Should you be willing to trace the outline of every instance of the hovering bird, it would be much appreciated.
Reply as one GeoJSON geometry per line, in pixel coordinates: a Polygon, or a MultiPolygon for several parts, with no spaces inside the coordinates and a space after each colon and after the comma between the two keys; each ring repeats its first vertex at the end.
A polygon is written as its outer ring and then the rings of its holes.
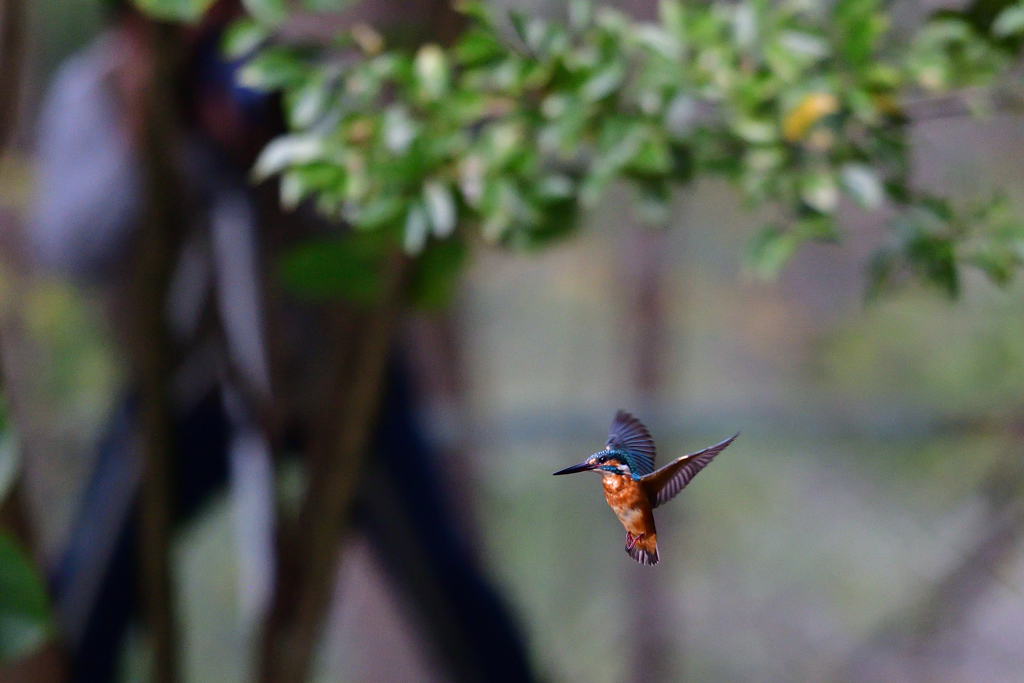
{"type": "Polygon", "coordinates": [[[646,427],[634,416],[623,410],[618,410],[613,421],[605,449],[592,455],[586,461],[553,473],[561,475],[584,471],[596,471],[601,474],[606,500],[626,530],[626,552],[634,559],[644,565],[655,565],[659,561],[655,524],[652,510],[674,498],[690,481],[740,434],[734,436],[708,448],[679,458],[655,471],[655,444],[646,427]]]}

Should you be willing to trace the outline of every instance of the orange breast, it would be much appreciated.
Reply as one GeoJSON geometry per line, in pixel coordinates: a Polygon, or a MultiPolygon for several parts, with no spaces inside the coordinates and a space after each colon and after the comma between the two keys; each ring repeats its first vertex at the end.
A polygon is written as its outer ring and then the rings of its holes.
{"type": "Polygon", "coordinates": [[[654,520],[650,504],[646,495],[639,483],[628,476],[610,474],[602,477],[602,481],[607,502],[613,510],[627,531],[635,535],[644,534],[645,546],[649,543],[653,549],[656,545],[656,532],[654,520]]]}

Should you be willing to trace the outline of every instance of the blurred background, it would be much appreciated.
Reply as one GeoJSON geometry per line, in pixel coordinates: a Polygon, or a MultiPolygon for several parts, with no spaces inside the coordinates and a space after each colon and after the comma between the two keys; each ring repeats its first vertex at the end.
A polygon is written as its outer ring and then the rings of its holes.
{"type": "MultiPolygon", "coordinates": [[[[1024,291],[968,277],[958,303],[917,288],[865,305],[865,262],[887,232],[882,219],[844,206],[845,243],[803,249],[776,282],[754,281],[742,272],[744,247],[768,215],[746,211],[726,183],[703,182],[674,196],[670,230],[655,233],[639,226],[620,187],[587,214],[581,236],[536,255],[477,246],[452,306],[443,313],[403,315],[383,430],[397,437],[391,448],[428,462],[410,485],[429,480],[438,500],[410,508],[410,516],[442,514],[445,539],[422,541],[461,548],[467,568],[454,594],[471,582],[482,597],[466,609],[485,622],[508,680],[587,682],[658,681],[1023,681],[1024,662],[1024,291]],[[671,505],[657,511],[662,562],[654,569],[633,563],[621,550],[622,529],[605,503],[596,477],[551,478],[551,473],[600,449],[616,408],[631,410],[648,425],[664,462],[742,431],[742,436],[671,505]]],[[[120,557],[138,475],[131,429],[119,428],[137,401],[127,353],[116,271],[132,238],[118,231],[145,189],[133,188],[116,150],[132,123],[103,132],[110,115],[84,93],[88,79],[109,78],[96,64],[98,35],[111,23],[138,21],[97,0],[34,0],[27,4],[24,90],[18,126],[0,167],[0,329],[10,429],[0,461],[20,460],[24,520],[67,641],[54,663],[14,667],[3,680],[154,681],[152,645],[133,600],[117,600],[139,578],[109,573],[120,557]],[[109,236],[76,240],[75,215],[105,216],[109,236]],[[103,664],[84,662],[83,642],[110,653],[103,664]],[[55,153],[61,139],[102,148],[55,153]],[[103,626],[96,604],[125,617],[103,626]],[[89,130],[61,138],[75,124],[89,130]]],[[[248,147],[263,133],[217,129],[223,74],[197,61],[189,125],[221,153],[189,152],[211,227],[194,249],[203,254],[177,282],[208,282],[215,305],[187,293],[169,316],[184,328],[174,383],[177,442],[195,450],[180,485],[169,553],[183,681],[240,682],[255,676],[255,627],[274,582],[272,505],[310,484],[290,454],[309,442],[300,425],[330,371],[331,336],[310,343],[311,332],[337,325],[330,313],[275,291],[269,254],[296,235],[317,234],[317,218],[275,214],[276,194],[245,190],[248,147]],[[250,408],[264,381],[285,393],[289,415],[267,417],[250,408]],[[206,320],[208,306],[248,320],[234,333],[206,320]],[[286,319],[282,340],[260,341],[261,315],[286,319]],[[238,288],[250,279],[268,293],[261,305],[238,288]],[[271,229],[248,232],[250,212],[271,229]],[[266,437],[265,424],[279,424],[279,437],[266,437]]],[[[439,681],[472,679],[453,672],[415,580],[393,568],[407,559],[388,554],[372,499],[347,539],[311,677],[317,681],[439,681]]],[[[1021,205],[1024,120],[995,113],[984,120],[939,119],[914,126],[915,182],[957,198],[1001,186],[1021,205]]],[[[254,102],[252,128],[274,130],[272,103],[254,102]]],[[[911,22],[928,8],[905,2],[900,20],[911,22]]],[[[118,58],[130,53],[130,33],[111,48],[118,58]]],[[[522,9],[554,14],[555,3],[537,2],[522,9]]]]}

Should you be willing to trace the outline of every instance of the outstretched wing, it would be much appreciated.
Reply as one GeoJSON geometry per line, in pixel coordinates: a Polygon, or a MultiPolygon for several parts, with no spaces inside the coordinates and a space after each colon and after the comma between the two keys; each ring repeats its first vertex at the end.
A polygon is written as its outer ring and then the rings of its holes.
{"type": "Polygon", "coordinates": [[[656,455],[654,442],[646,427],[635,417],[629,413],[620,409],[616,414],[610,429],[607,446],[612,449],[625,451],[630,457],[629,466],[635,476],[640,477],[653,473],[656,455]]]}
{"type": "Polygon", "coordinates": [[[740,435],[738,434],[713,446],[689,455],[683,456],[641,479],[641,483],[653,508],[655,508],[669,501],[685,488],[688,483],[722,451],[740,435]]]}

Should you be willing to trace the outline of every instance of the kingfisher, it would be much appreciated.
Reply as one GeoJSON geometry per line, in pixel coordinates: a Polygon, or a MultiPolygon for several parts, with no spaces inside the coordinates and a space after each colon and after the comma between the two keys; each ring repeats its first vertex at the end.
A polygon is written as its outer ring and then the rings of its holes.
{"type": "Polygon", "coordinates": [[[605,449],[594,454],[579,464],[557,471],[553,475],[562,475],[585,471],[596,471],[601,474],[606,500],[626,530],[625,551],[640,564],[651,566],[659,562],[655,523],[652,510],[674,498],[691,480],[737,437],[739,433],[715,445],[681,457],[655,471],[655,444],[647,428],[634,416],[623,410],[618,410],[611,426],[605,449]]]}

